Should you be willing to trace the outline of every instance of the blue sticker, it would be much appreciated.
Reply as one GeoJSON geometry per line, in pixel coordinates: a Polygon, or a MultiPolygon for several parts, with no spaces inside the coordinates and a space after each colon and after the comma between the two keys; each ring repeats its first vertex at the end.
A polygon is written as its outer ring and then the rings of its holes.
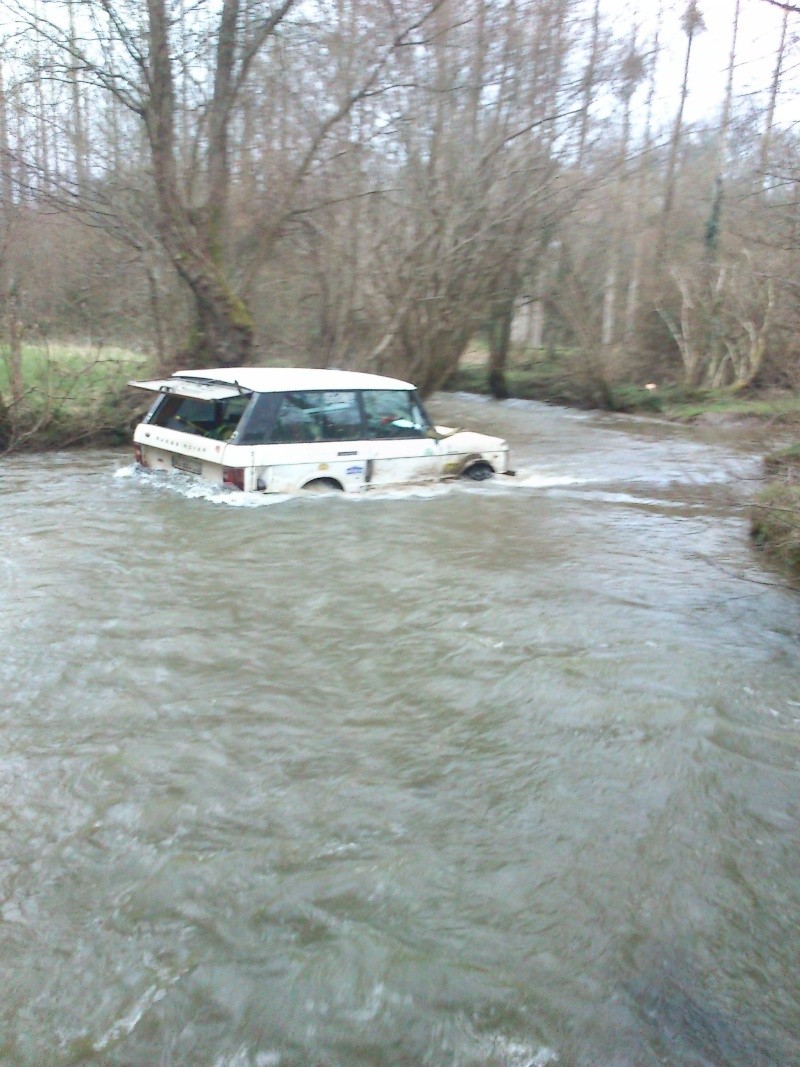
{"type": "Polygon", "coordinates": [[[363,467],[359,466],[354,466],[347,468],[346,473],[347,476],[356,475],[363,473],[363,467]]]}

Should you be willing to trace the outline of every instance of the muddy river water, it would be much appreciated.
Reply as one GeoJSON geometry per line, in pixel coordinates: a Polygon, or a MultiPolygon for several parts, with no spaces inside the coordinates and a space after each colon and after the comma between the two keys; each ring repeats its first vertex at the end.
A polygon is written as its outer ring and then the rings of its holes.
{"type": "Polygon", "coordinates": [[[0,1064],[18,1067],[102,1064],[117,1067],[649,1067],[750,1067],[800,1064],[800,602],[749,545],[744,505],[758,471],[757,451],[730,434],[451,395],[432,404],[437,419],[501,433],[511,441],[518,480],[368,495],[255,501],[135,474],[127,452],[99,451],[6,459],[0,476],[0,1064]]]}

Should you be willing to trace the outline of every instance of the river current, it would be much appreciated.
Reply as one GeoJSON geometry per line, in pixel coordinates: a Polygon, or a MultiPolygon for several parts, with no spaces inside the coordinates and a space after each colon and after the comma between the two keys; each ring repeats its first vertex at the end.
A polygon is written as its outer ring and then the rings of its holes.
{"type": "Polygon", "coordinates": [[[3,1067],[546,1067],[789,1067],[800,1062],[800,601],[749,544],[745,508],[759,470],[757,450],[728,433],[456,395],[432,404],[437,420],[497,433],[509,438],[518,478],[365,495],[256,500],[134,471],[127,450],[7,458],[0,469],[0,1061],[3,1067]]]}

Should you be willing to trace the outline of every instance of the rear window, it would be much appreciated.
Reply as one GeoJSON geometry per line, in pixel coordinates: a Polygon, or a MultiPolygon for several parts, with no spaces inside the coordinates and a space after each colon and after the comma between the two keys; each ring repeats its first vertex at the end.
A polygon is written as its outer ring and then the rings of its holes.
{"type": "Polygon", "coordinates": [[[251,399],[249,395],[236,396],[223,400],[207,400],[170,394],[151,415],[150,422],[155,425],[218,440],[230,440],[236,430],[241,418],[251,399]]]}

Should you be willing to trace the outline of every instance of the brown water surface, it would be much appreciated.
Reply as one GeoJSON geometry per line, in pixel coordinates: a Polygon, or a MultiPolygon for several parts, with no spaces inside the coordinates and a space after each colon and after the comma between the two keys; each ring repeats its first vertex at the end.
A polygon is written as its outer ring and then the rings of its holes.
{"type": "Polygon", "coordinates": [[[800,923],[800,602],[752,551],[743,508],[758,471],[756,455],[729,434],[457,396],[436,399],[436,419],[502,433],[512,443],[519,479],[345,498],[247,499],[134,473],[127,453],[100,451],[7,459],[0,470],[0,982],[0,1063],[6,1065],[439,1067],[621,1067],[800,1063],[800,923]]]}

